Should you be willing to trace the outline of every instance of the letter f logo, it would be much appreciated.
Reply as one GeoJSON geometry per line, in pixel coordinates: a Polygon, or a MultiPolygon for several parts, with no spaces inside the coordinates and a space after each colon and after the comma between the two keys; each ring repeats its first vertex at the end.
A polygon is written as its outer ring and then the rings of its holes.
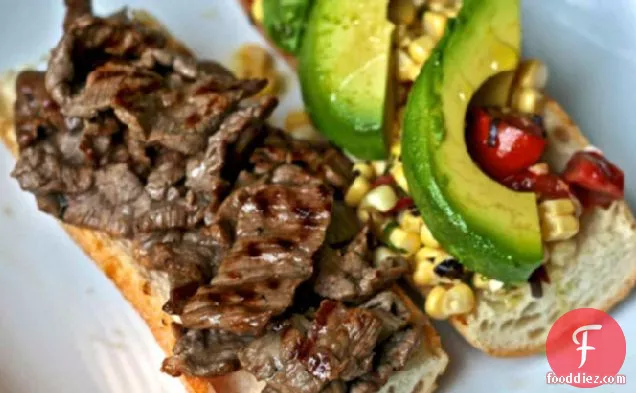
{"type": "Polygon", "coordinates": [[[582,326],[575,330],[572,336],[572,341],[576,344],[581,346],[577,348],[577,351],[581,351],[581,362],[578,368],[581,368],[585,364],[586,360],[586,355],[588,350],[595,350],[595,348],[587,345],[588,339],[588,330],[600,330],[602,327],[602,325],[586,325],[582,326]],[[577,335],[582,332],[582,342],[579,342],[577,335]]]}

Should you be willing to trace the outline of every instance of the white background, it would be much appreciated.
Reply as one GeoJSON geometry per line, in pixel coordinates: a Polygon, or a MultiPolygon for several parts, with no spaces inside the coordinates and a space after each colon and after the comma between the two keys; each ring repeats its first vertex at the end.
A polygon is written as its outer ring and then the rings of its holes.
{"type": "MultiPolygon", "coordinates": [[[[163,357],[146,327],[113,287],[60,229],[54,220],[37,211],[32,197],[20,191],[9,175],[14,162],[9,154],[0,146],[0,393],[99,393],[184,392],[178,381],[157,372],[163,357]]],[[[636,76],[636,0],[525,0],[524,5],[524,36],[527,54],[541,57],[549,64],[551,72],[550,90],[573,115],[588,136],[625,170],[629,198],[633,206],[636,201],[636,76]]],[[[229,64],[232,52],[244,42],[261,42],[260,36],[251,29],[233,0],[158,0],[152,1],[130,0],[127,5],[148,10],[167,24],[174,34],[202,55],[229,64]]],[[[545,376],[549,367],[543,355],[522,359],[504,360],[490,358],[467,346],[455,331],[440,325],[444,343],[451,356],[451,365],[441,384],[440,392],[574,392],[576,388],[545,385],[545,376]]],[[[61,0],[0,0],[0,70],[36,63],[58,41],[63,13],[61,0]]],[[[627,336],[627,359],[621,372],[627,375],[628,385],[598,387],[595,392],[634,392],[636,384],[636,300],[632,298],[613,312],[627,336]]],[[[288,88],[283,103],[274,116],[279,124],[287,110],[301,108],[296,79],[284,64],[278,65],[287,76],[288,88]]],[[[97,12],[111,11],[126,4],[122,1],[95,1],[97,12]]]]}

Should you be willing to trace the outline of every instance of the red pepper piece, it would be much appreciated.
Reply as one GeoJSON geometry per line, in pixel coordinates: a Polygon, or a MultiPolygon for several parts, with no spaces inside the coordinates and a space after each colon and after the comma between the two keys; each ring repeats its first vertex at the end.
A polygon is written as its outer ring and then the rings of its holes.
{"type": "Polygon", "coordinates": [[[468,121],[467,134],[468,149],[472,157],[488,175],[496,180],[500,181],[525,169],[538,162],[546,147],[543,129],[534,121],[530,117],[516,113],[504,114],[493,109],[478,108],[472,111],[468,121]]]}
{"type": "Polygon", "coordinates": [[[563,173],[564,180],[573,186],[573,189],[583,205],[587,207],[596,206],[608,207],[615,200],[623,199],[624,195],[624,174],[622,170],[612,163],[607,160],[602,154],[591,151],[582,151],[574,154],[570,159],[563,173]]]}
{"type": "Polygon", "coordinates": [[[538,175],[526,169],[514,175],[508,177],[502,181],[503,184],[512,189],[518,191],[532,191],[538,193],[541,199],[557,199],[569,197],[570,193],[570,188],[560,177],[554,174],[542,174],[538,175]]]}

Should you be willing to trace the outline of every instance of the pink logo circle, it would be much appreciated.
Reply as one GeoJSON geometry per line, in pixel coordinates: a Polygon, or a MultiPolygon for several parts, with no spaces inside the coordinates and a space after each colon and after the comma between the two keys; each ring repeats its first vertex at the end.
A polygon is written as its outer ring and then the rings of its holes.
{"type": "Polygon", "coordinates": [[[559,318],[552,327],[549,333],[546,344],[546,354],[551,368],[555,375],[570,385],[577,387],[588,388],[603,385],[603,378],[616,376],[623,364],[626,356],[626,343],[624,334],[620,326],[611,316],[604,312],[593,308],[583,308],[570,311],[559,318]]]}

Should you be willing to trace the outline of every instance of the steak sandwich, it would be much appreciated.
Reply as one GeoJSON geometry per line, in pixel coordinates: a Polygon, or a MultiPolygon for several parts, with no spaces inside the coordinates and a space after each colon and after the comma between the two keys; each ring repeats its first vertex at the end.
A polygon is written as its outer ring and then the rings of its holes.
{"type": "Polygon", "coordinates": [[[149,325],[159,345],[168,353],[161,370],[183,379],[190,392],[397,392],[431,392],[448,362],[436,332],[395,284],[409,269],[406,259],[392,254],[383,258],[375,252],[377,240],[369,225],[360,223],[343,198],[353,178],[352,163],[330,144],[294,140],[265,122],[277,103],[276,98],[258,95],[266,83],[260,79],[241,80],[215,62],[199,59],[146,15],[134,18],[124,11],[105,17],[94,16],[88,1],[68,1],[63,36],[53,51],[45,71],[22,71],[4,87],[0,109],[0,136],[18,159],[13,174],[21,188],[35,196],[39,209],[59,219],[66,231],[116,285],[149,325]]]}

